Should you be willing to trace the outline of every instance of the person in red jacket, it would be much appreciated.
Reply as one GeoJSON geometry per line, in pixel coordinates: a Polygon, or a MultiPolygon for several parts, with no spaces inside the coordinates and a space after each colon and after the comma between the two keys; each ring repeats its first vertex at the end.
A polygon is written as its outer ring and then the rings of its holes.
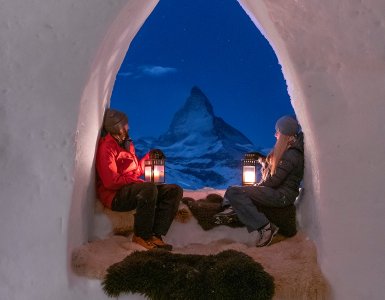
{"type": "Polygon", "coordinates": [[[162,236],[166,235],[176,214],[183,194],[183,190],[180,186],[173,184],[165,184],[157,185],[151,182],[144,182],[140,177],[144,172],[144,161],[150,157],[148,153],[140,160],[136,157],[134,145],[128,134],[129,129],[127,116],[123,113],[117,110],[107,109],[104,119],[103,124],[104,129],[107,134],[99,139],[96,157],[96,166],[97,180],[96,182],[97,194],[104,206],[114,211],[127,211],[136,210],[134,221],[134,233],[132,241],[143,246],[147,249],[160,248],[171,250],[172,246],[166,243],[162,240],[162,236]]]}

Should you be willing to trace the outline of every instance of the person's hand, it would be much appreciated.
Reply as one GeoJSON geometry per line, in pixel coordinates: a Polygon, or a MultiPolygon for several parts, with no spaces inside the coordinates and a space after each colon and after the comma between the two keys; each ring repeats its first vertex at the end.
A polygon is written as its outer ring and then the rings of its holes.
{"type": "Polygon", "coordinates": [[[147,152],[143,158],[142,157],[143,162],[145,160],[149,160],[150,158],[150,152],[147,152]]]}
{"type": "Polygon", "coordinates": [[[260,157],[256,160],[261,164],[263,164],[265,162],[265,158],[264,157],[260,157]]]}

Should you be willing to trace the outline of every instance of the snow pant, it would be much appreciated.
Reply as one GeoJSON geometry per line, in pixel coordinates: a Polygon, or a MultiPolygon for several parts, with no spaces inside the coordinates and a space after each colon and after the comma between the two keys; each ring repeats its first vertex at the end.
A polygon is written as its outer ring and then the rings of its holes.
{"type": "Polygon", "coordinates": [[[257,209],[257,205],[268,207],[285,207],[291,204],[282,193],[272,188],[260,186],[234,186],[228,188],[224,196],[224,205],[230,203],[237,214],[240,221],[246,226],[248,231],[251,232],[260,229],[269,223],[269,221],[265,215],[257,209]]]}
{"type": "Polygon", "coordinates": [[[156,185],[150,182],[145,182],[141,183],[135,183],[126,185],[118,191],[112,203],[112,211],[125,211],[136,210],[134,218],[134,234],[144,239],[148,239],[155,235],[157,236],[166,235],[176,214],[183,195],[183,191],[181,187],[177,185],[166,184],[160,185],[156,185]]]}

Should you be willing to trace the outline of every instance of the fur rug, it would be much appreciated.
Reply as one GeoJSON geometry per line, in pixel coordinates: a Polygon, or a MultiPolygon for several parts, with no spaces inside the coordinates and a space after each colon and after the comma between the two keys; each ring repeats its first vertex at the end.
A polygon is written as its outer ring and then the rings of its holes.
{"type": "MultiPolygon", "coordinates": [[[[268,247],[258,248],[241,243],[223,239],[212,242],[208,244],[200,244],[196,243],[185,246],[181,248],[177,248],[172,252],[174,253],[208,255],[216,254],[222,251],[231,249],[242,252],[248,255],[263,266],[264,270],[274,277],[275,287],[275,294],[273,299],[287,300],[310,299],[314,300],[329,299],[329,292],[327,283],[322,274],[317,264],[316,250],[314,245],[303,233],[298,233],[293,238],[283,238],[283,240],[276,242],[268,247]]],[[[121,236],[113,236],[107,239],[91,242],[82,246],[74,251],[72,257],[72,266],[75,273],[91,278],[104,279],[107,274],[108,267],[122,260],[135,251],[143,250],[142,247],[131,242],[129,238],[121,236]]],[[[181,227],[189,225],[188,224],[177,223],[175,227],[181,227]]]]}
{"type": "Polygon", "coordinates": [[[116,297],[123,293],[140,293],[153,300],[187,300],[208,299],[219,300],[248,299],[263,300],[272,299],[274,292],[274,285],[273,278],[263,270],[262,266],[245,254],[234,250],[226,250],[215,255],[176,254],[161,250],[135,252],[124,259],[108,268],[106,277],[103,281],[103,288],[109,296],[116,297]]]}

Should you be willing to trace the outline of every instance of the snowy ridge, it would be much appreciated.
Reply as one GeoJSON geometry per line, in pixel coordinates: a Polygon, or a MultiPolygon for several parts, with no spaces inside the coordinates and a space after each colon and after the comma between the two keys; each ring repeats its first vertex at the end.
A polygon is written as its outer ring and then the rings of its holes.
{"type": "Polygon", "coordinates": [[[179,183],[183,188],[199,189],[207,186],[222,189],[232,185],[241,184],[241,159],[245,153],[256,149],[252,142],[239,131],[214,114],[214,110],[208,98],[198,87],[194,86],[184,105],[176,112],[167,132],[156,139],[147,138],[138,140],[136,144],[139,157],[152,148],[159,148],[164,152],[167,158],[166,163],[166,181],[170,183],[179,183]]]}

